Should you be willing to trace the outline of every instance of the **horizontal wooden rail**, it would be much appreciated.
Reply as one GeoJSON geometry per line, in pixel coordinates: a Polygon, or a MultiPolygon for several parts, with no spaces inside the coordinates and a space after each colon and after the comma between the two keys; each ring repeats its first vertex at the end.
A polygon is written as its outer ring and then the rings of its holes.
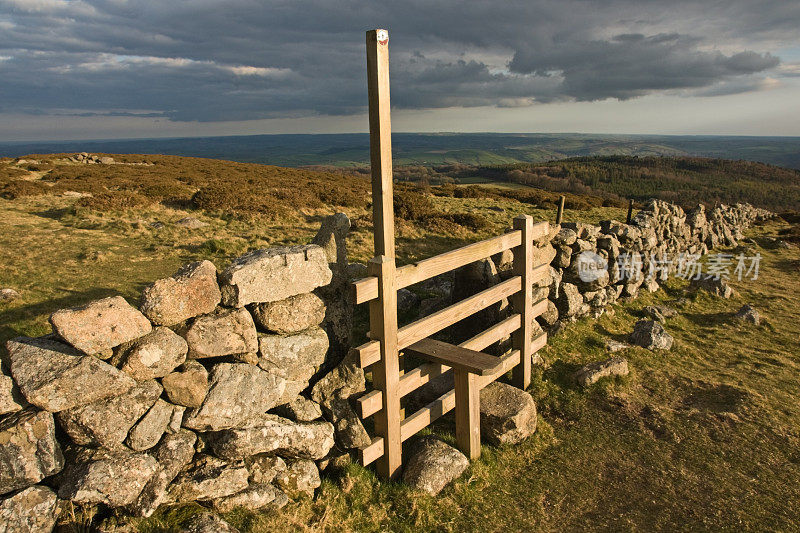
{"type": "MultiPolygon", "coordinates": [[[[398,268],[396,272],[396,281],[397,289],[404,288],[414,284],[517,246],[521,243],[521,231],[516,231],[481,241],[411,264],[398,268]]],[[[360,304],[377,298],[378,294],[377,279],[372,276],[353,282],[356,304],[360,304]]]]}
{"type": "MultiPolygon", "coordinates": [[[[455,390],[450,390],[437,399],[402,421],[401,426],[401,441],[406,440],[451,410],[455,408],[455,390]]],[[[502,358],[502,367],[495,375],[477,377],[479,387],[483,388],[510,370],[519,363],[520,352],[515,350],[502,358]]],[[[377,437],[368,445],[359,450],[361,464],[365,466],[381,457],[383,453],[383,438],[377,437]]],[[[547,337],[546,333],[542,333],[536,338],[532,340],[532,352],[534,353],[546,345],[547,337]]]]}
{"type": "MultiPolygon", "coordinates": [[[[520,314],[514,314],[475,336],[459,344],[459,346],[479,351],[508,336],[520,327],[520,314]]],[[[448,366],[436,363],[425,363],[401,376],[398,388],[399,394],[402,397],[412,392],[450,369],[448,366]]],[[[380,390],[372,390],[357,400],[357,408],[362,419],[371,416],[382,408],[382,395],[380,390]]]]}
{"type": "MultiPolygon", "coordinates": [[[[397,337],[398,349],[400,350],[453,324],[521,290],[521,279],[518,275],[504,281],[432,314],[409,324],[398,329],[397,337]]],[[[380,341],[374,340],[361,345],[355,349],[358,353],[361,368],[366,368],[380,360],[380,341]]]]}

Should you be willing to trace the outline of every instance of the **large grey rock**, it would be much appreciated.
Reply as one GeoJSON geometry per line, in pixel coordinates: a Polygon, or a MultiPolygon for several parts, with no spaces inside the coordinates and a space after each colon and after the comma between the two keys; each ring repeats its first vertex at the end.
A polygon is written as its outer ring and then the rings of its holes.
{"type": "Polygon", "coordinates": [[[2,288],[0,291],[0,302],[10,302],[18,299],[21,295],[16,290],[9,288],[2,288]]]}
{"type": "Polygon", "coordinates": [[[355,394],[366,391],[365,376],[363,370],[358,363],[358,356],[356,350],[351,350],[347,355],[334,369],[319,380],[312,389],[311,395],[311,399],[318,403],[323,404],[330,400],[338,398],[348,398],[355,394]]]}
{"type": "Polygon", "coordinates": [[[481,390],[480,397],[480,405],[481,435],[486,441],[496,444],[514,444],[523,440],[535,432],[537,425],[537,412],[535,402],[529,393],[510,385],[498,382],[493,382],[481,390]]]}
{"type": "Polygon", "coordinates": [[[662,325],[658,322],[651,320],[640,320],[634,325],[634,330],[630,336],[630,342],[636,345],[652,350],[658,349],[661,350],[668,350],[672,347],[673,341],[673,337],[665,331],[662,325]]]}
{"type": "Polygon", "coordinates": [[[321,485],[321,481],[318,468],[314,461],[303,459],[289,462],[287,469],[279,474],[275,480],[278,486],[289,496],[293,498],[304,494],[313,498],[315,489],[321,485]]]}
{"type": "Polygon", "coordinates": [[[325,250],[318,245],[307,245],[257,250],[249,253],[233,261],[220,275],[223,305],[234,307],[243,307],[251,303],[271,302],[284,299],[298,294],[310,292],[315,288],[329,284],[332,276],[325,250]]]}
{"type": "Polygon", "coordinates": [[[185,361],[188,349],[187,341],[168,328],[164,327],[157,327],[150,333],[133,342],[131,346],[126,349],[122,355],[122,362],[121,369],[138,381],[164,377],[185,361]]]}
{"type": "Polygon", "coordinates": [[[317,372],[324,361],[329,345],[327,334],[321,328],[315,327],[291,336],[267,335],[259,335],[259,354],[258,365],[264,370],[282,378],[287,382],[286,389],[280,403],[285,403],[291,400],[307,387],[310,379],[317,372]]]}
{"type": "Polygon", "coordinates": [[[232,495],[223,497],[212,501],[213,508],[218,512],[222,513],[226,513],[238,508],[242,508],[252,510],[264,509],[266,507],[273,509],[281,508],[288,503],[288,498],[285,493],[273,485],[269,484],[263,484],[259,485],[250,485],[247,489],[232,495]]]}
{"type": "Polygon", "coordinates": [[[211,314],[199,317],[194,321],[185,334],[189,349],[189,357],[196,358],[214,357],[245,353],[250,353],[258,351],[258,342],[256,329],[251,314],[245,309],[220,309],[211,314]]]}
{"type": "Polygon", "coordinates": [[[298,397],[286,404],[276,407],[273,412],[282,417],[298,422],[310,422],[322,418],[322,410],[320,404],[298,395],[298,397]]]}
{"type": "Polygon", "coordinates": [[[157,444],[166,430],[172,418],[174,406],[163,400],[158,399],[148,411],[131,429],[125,444],[135,451],[141,451],[149,449],[157,444]]]}
{"type": "Polygon", "coordinates": [[[158,470],[158,464],[155,458],[145,453],[134,453],[121,449],[113,450],[84,448],[75,451],[74,457],[68,457],[67,465],[57,479],[59,498],[85,504],[101,503],[114,507],[121,507],[134,503],[146,485],[158,470]]]}
{"type": "Polygon", "coordinates": [[[169,374],[162,379],[162,384],[170,402],[187,407],[200,407],[208,391],[208,373],[204,366],[198,362],[193,360],[189,360],[184,363],[178,372],[173,372],[169,374]]]}
{"type": "Polygon", "coordinates": [[[560,289],[558,298],[554,301],[560,317],[569,317],[574,316],[580,313],[583,302],[583,298],[576,285],[569,283],[562,283],[560,289]]]}
{"type": "Polygon", "coordinates": [[[334,445],[334,427],[326,422],[298,423],[273,415],[265,415],[258,420],[253,420],[251,427],[224,430],[207,434],[206,442],[216,456],[231,460],[242,458],[262,453],[272,453],[287,457],[307,458],[316,460],[323,458],[334,445]]]}
{"type": "Polygon", "coordinates": [[[347,399],[334,399],[328,401],[324,406],[326,418],[334,425],[336,441],[340,448],[347,450],[359,448],[370,444],[371,440],[359,417],[347,399]]]}
{"type": "Polygon", "coordinates": [[[760,314],[756,308],[749,304],[743,305],[736,314],[735,317],[740,320],[752,323],[756,325],[760,325],[760,314]]]}
{"type": "Polygon", "coordinates": [[[49,533],[53,530],[57,517],[58,499],[54,492],[45,486],[32,486],[0,502],[0,533],[49,533]]]}
{"type": "Polygon", "coordinates": [[[286,383],[284,379],[248,364],[219,363],[213,367],[210,376],[210,388],[201,407],[189,410],[184,417],[184,427],[200,431],[213,431],[240,426],[276,406],[283,395],[286,383]]]}
{"type": "Polygon", "coordinates": [[[255,323],[265,330],[281,334],[289,334],[299,332],[320,324],[325,318],[326,307],[324,301],[314,293],[304,293],[283,300],[253,305],[252,312],[255,323]]]}
{"type": "Polygon", "coordinates": [[[56,416],[60,426],[67,433],[74,443],[85,446],[103,446],[109,448],[120,447],[134,424],[145,415],[161,394],[163,388],[154,380],[139,383],[139,384],[122,395],[98,401],[91,404],[59,412],[56,416]]]}
{"type": "Polygon", "coordinates": [[[625,358],[617,356],[601,361],[597,361],[586,365],[577,371],[575,377],[578,384],[585,387],[595,383],[604,377],[617,375],[622,376],[629,374],[628,362],[625,358]]]}
{"type": "Polygon", "coordinates": [[[131,377],[94,357],[80,354],[65,344],[46,338],[33,339],[21,337],[7,342],[6,346],[10,355],[11,374],[28,402],[44,410],[55,412],[90,403],[95,401],[124,393],[136,384],[131,377]]]}
{"type": "Polygon", "coordinates": [[[182,430],[177,433],[165,436],[151,453],[158,463],[158,468],[155,474],[147,483],[134,504],[130,505],[130,511],[135,515],[147,517],[151,516],[161,504],[167,501],[167,488],[184,466],[188,464],[194,456],[197,437],[192,431],[182,430]]]}
{"type": "Polygon", "coordinates": [[[187,264],[169,278],[158,280],[143,291],[141,310],[154,324],[168,326],[177,324],[194,317],[212,312],[220,302],[221,295],[217,280],[217,269],[210,261],[201,261],[187,264]]]}
{"type": "Polygon", "coordinates": [[[68,343],[86,354],[96,354],[137,338],[149,333],[152,328],[150,321],[139,311],[126,302],[120,295],[95,301],[79,307],[57,311],[51,315],[50,321],[56,333],[68,343]]]}
{"type": "Polygon", "coordinates": [[[439,440],[431,437],[425,437],[419,442],[406,465],[403,474],[403,481],[413,487],[426,492],[431,495],[436,495],[449,483],[460,476],[469,467],[469,461],[461,452],[439,440]]]}
{"type": "Polygon", "coordinates": [[[0,495],[32,485],[45,478],[58,472],[62,469],[64,461],[61,449],[55,437],[55,427],[52,414],[47,412],[38,412],[32,407],[0,419],[0,495]]]}
{"type": "Polygon", "coordinates": [[[229,463],[218,458],[206,455],[198,455],[187,469],[180,474],[170,487],[168,497],[172,500],[180,502],[187,502],[212,500],[240,492],[248,487],[248,471],[242,462],[229,463]]]}
{"type": "Polygon", "coordinates": [[[239,530],[233,527],[220,517],[211,513],[202,513],[191,517],[186,523],[185,527],[181,529],[181,533],[239,533],[239,530]]]}

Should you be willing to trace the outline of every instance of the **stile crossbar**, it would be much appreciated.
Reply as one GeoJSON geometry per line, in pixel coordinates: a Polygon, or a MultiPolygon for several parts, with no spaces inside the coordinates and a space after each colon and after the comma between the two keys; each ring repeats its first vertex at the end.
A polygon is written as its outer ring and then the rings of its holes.
{"type": "Polygon", "coordinates": [[[535,224],[529,215],[514,218],[513,231],[398,268],[395,264],[388,53],[388,32],[380,29],[368,31],[366,37],[375,258],[368,263],[368,277],[353,283],[355,302],[369,304],[370,341],[355,348],[361,368],[371,368],[374,389],[357,400],[357,408],[362,419],[373,416],[376,435],[369,444],[360,449],[360,461],[364,466],[375,462],[379,476],[393,478],[400,472],[403,442],[451,410],[455,410],[457,446],[471,459],[480,456],[479,398],[481,389],[511,370],[513,385],[525,389],[530,384],[533,355],[547,343],[546,333],[532,339],[534,318],[546,310],[547,300],[532,302],[532,285],[547,275],[548,264],[533,265],[533,242],[550,232],[547,221],[535,224]],[[505,281],[398,329],[396,291],[507,250],[513,252],[513,275],[505,281]],[[511,300],[514,314],[456,346],[432,339],[432,335],[506,298],[511,300]],[[454,388],[404,419],[400,399],[445,373],[453,373],[454,388]],[[502,356],[491,356],[480,351],[511,335],[512,351],[502,356]],[[400,350],[427,362],[410,371],[401,371],[400,350]]]}

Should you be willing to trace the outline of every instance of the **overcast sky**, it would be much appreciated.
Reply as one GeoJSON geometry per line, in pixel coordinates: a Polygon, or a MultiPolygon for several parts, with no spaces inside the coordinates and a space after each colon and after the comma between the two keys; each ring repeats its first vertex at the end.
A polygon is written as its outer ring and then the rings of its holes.
{"type": "Polygon", "coordinates": [[[800,135],[800,0],[705,0],[489,1],[421,0],[417,1],[193,0],[0,0],[0,140],[26,140],[313,132],[354,132],[367,130],[364,30],[383,26],[390,34],[393,122],[394,131],[470,131],[800,135]]]}

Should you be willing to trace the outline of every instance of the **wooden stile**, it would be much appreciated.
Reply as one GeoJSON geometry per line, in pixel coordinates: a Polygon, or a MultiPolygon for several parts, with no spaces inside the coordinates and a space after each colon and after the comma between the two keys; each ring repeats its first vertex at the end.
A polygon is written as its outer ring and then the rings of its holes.
{"type": "Polygon", "coordinates": [[[512,304],[514,311],[521,315],[521,327],[512,334],[512,347],[519,351],[521,358],[520,365],[513,370],[513,381],[516,386],[524,390],[530,385],[532,354],[530,348],[533,316],[532,311],[532,267],[531,263],[533,243],[530,236],[533,224],[531,216],[519,216],[514,219],[514,228],[521,231],[523,236],[521,245],[513,249],[513,268],[514,274],[520,277],[522,282],[521,290],[512,296],[512,304]]]}

